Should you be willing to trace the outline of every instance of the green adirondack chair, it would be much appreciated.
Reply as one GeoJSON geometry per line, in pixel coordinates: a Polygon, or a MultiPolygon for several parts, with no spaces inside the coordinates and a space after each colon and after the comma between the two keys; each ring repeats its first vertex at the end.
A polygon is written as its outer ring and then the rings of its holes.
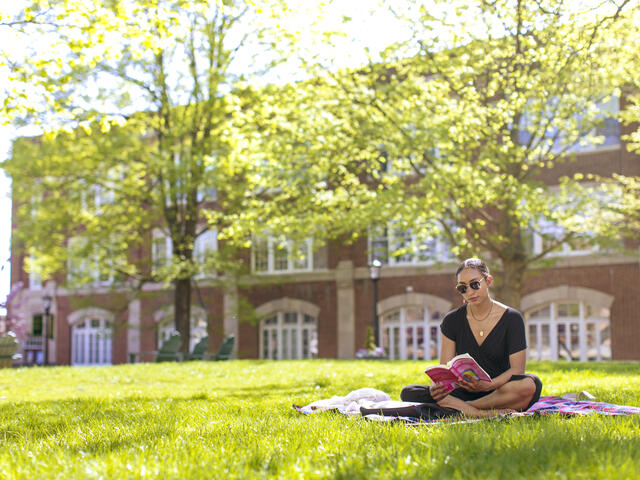
{"type": "Polygon", "coordinates": [[[205,359],[216,360],[214,361],[223,360],[229,360],[233,352],[233,348],[235,343],[235,335],[229,335],[223,342],[220,347],[217,353],[213,354],[205,354],[205,359]]]}
{"type": "Polygon", "coordinates": [[[180,335],[176,333],[170,337],[170,338],[163,342],[159,350],[150,352],[141,352],[129,353],[130,363],[135,363],[136,359],[141,356],[152,356],[154,362],[175,361],[179,361],[183,359],[183,355],[180,351],[181,343],[180,335]]]}
{"type": "Polygon", "coordinates": [[[19,343],[16,334],[10,331],[5,335],[0,338],[0,368],[8,368],[12,366],[14,361],[23,357],[21,354],[17,353],[19,348],[19,343]]]}
{"type": "Polygon", "coordinates": [[[193,350],[188,356],[188,360],[203,360],[207,353],[208,345],[208,336],[204,336],[206,337],[201,338],[198,343],[194,346],[193,350]]]}

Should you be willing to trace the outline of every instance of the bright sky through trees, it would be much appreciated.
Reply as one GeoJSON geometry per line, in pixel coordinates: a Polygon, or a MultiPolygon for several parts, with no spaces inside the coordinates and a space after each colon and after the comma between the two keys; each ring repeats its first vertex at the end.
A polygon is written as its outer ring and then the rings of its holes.
{"type": "MultiPolygon", "coordinates": [[[[366,63],[365,47],[375,59],[377,52],[407,32],[401,31],[399,23],[395,23],[390,13],[376,7],[378,3],[368,0],[359,0],[328,2],[326,13],[319,28],[329,31],[340,31],[343,37],[335,40],[345,48],[325,50],[322,45],[314,44],[309,37],[309,41],[305,43],[304,28],[319,13],[313,2],[300,1],[291,3],[294,14],[282,20],[282,29],[301,30],[304,49],[309,52],[320,52],[320,56],[329,57],[333,66],[338,67],[366,63]],[[342,22],[348,18],[347,24],[342,22]]],[[[10,290],[10,267],[9,263],[11,224],[11,183],[4,173],[0,170],[0,259],[2,270],[0,274],[0,299],[4,300],[10,290]]],[[[26,37],[10,27],[0,25],[0,44],[4,54],[18,57],[23,55],[26,37]]],[[[40,132],[33,127],[17,130],[9,125],[0,125],[0,158],[4,159],[10,155],[11,143],[16,136],[34,135],[40,132]]],[[[270,82],[285,83],[295,78],[292,64],[285,69],[279,69],[264,77],[262,81],[270,82]]],[[[22,2],[4,2],[0,8],[0,20],[4,20],[18,13],[22,2]]],[[[9,87],[6,82],[7,72],[2,71],[4,67],[0,64],[0,97],[4,96],[9,87]]],[[[5,310],[0,310],[0,314],[4,314],[5,310]]]]}

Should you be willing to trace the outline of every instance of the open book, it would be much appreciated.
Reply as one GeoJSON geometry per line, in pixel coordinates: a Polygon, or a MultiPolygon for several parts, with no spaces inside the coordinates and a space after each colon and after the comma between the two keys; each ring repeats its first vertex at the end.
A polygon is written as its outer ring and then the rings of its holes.
{"type": "Polygon", "coordinates": [[[457,380],[461,377],[474,378],[484,381],[491,381],[491,378],[469,354],[465,353],[457,356],[452,359],[445,365],[437,365],[426,368],[425,372],[433,381],[445,385],[449,391],[457,388],[457,380]]]}

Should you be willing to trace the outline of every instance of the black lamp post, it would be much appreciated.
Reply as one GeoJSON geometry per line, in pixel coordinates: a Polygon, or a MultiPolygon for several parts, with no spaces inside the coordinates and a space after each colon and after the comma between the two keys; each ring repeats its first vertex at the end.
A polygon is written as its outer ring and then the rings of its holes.
{"type": "Polygon", "coordinates": [[[48,334],[49,326],[50,310],[52,303],[52,297],[48,295],[44,295],[43,298],[44,314],[43,337],[44,356],[43,361],[43,365],[48,366],[48,334]]]}
{"type": "Polygon", "coordinates": [[[379,347],[379,330],[378,323],[377,300],[377,285],[380,275],[382,264],[379,259],[374,259],[369,266],[370,277],[373,283],[373,317],[374,339],[375,347],[379,347]]]}

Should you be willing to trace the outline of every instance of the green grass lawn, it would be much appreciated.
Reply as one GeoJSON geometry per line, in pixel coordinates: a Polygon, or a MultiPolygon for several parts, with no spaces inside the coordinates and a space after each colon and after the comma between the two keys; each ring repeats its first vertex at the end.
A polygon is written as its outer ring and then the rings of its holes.
{"type": "MultiPolygon", "coordinates": [[[[176,364],[144,364],[97,368],[62,367],[0,370],[0,479],[188,478],[207,479],[246,478],[332,478],[341,479],[510,478],[640,478],[640,416],[617,417],[523,418],[503,421],[489,420],[466,425],[418,426],[372,422],[328,412],[306,416],[291,409],[293,403],[302,405],[363,387],[379,388],[398,400],[402,385],[425,382],[424,362],[346,361],[321,360],[274,362],[260,361],[196,362],[176,364]]],[[[579,364],[530,362],[528,370],[539,375],[544,383],[543,396],[587,390],[603,401],[640,406],[640,363],[579,364]]]]}

